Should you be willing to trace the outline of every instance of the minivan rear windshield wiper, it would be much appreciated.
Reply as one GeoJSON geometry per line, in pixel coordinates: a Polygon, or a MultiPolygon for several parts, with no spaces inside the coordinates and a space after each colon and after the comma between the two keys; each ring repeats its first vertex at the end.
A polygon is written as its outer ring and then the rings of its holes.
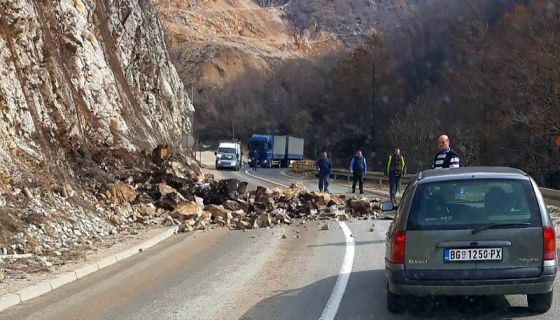
{"type": "Polygon", "coordinates": [[[474,234],[478,233],[485,230],[512,227],[519,227],[528,226],[531,224],[529,223],[493,223],[495,224],[490,224],[479,227],[472,230],[471,233],[474,234]]]}

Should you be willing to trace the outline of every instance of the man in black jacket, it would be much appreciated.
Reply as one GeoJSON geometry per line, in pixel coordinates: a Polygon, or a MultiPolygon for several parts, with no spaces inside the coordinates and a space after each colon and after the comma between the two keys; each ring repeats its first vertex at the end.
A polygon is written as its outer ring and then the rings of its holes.
{"type": "Polygon", "coordinates": [[[459,163],[460,161],[458,155],[455,151],[450,148],[450,144],[449,139],[447,135],[441,135],[438,139],[438,144],[439,152],[435,155],[434,162],[432,168],[436,169],[449,168],[459,168],[460,164],[459,163]]]}
{"type": "Polygon", "coordinates": [[[331,171],[332,166],[331,161],[328,157],[327,151],[323,151],[321,154],[321,158],[318,160],[316,165],[319,172],[319,191],[322,192],[329,192],[328,188],[329,184],[329,179],[331,171]]]}
{"type": "Polygon", "coordinates": [[[390,197],[392,202],[396,205],[396,197],[398,193],[400,186],[400,182],[401,176],[406,175],[406,165],[405,161],[404,156],[402,156],[398,147],[395,147],[393,153],[389,155],[387,162],[386,167],[385,175],[389,175],[390,197]]]}
{"type": "Polygon", "coordinates": [[[362,150],[358,150],[355,155],[352,159],[350,163],[349,170],[353,174],[352,193],[355,193],[356,184],[358,181],[359,185],[360,194],[363,194],[363,185],[364,177],[367,172],[367,164],[365,159],[362,154],[362,150]]]}

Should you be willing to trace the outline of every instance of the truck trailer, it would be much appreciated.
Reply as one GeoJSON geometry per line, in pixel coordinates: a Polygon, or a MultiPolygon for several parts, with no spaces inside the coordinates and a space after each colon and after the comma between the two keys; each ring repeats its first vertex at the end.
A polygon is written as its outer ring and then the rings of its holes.
{"type": "Polygon", "coordinates": [[[256,161],[258,166],[270,168],[273,167],[288,167],[290,161],[303,159],[303,152],[304,140],[301,138],[297,138],[289,136],[273,135],[253,134],[249,141],[249,164],[253,166],[253,161],[256,161]]]}

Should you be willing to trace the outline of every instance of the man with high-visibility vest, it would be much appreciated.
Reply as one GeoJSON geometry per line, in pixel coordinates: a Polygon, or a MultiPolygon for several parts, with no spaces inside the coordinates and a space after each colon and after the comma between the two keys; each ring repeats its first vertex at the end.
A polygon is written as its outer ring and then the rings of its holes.
{"type": "Polygon", "coordinates": [[[398,147],[396,147],[393,152],[393,153],[389,155],[386,167],[385,173],[389,178],[390,194],[391,200],[396,205],[396,197],[398,193],[400,186],[400,180],[402,175],[406,174],[406,165],[404,157],[402,156],[398,147]]]}

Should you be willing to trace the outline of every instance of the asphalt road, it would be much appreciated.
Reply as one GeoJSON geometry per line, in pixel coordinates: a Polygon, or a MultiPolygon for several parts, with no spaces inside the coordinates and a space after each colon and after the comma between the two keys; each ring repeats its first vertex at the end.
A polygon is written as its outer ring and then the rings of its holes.
{"type": "MultiPolygon", "coordinates": [[[[176,235],[163,243],[126,260],[45,295],[0,313],[0,319],[274,319],[364,319],[525,319],[560,319],[560,300],[555,297],[553,310],[544,315],[531,315],[525,308],[526,304],[524,296],[474,298],[429,298],[412,300],[404,314],[396,316],[388,313],[386,308],[384,270],[384,236],[390,221],[384,220],[356,220],[346,223],[330,222],[330,231],[319,231],[323,223],[311,221],[287,227],[252,230],[246,232],[221,230],[176,235]],[[374,223],[374,232],[368,231],[374,223]]],[[[277,183],[288,185],[295,180],[278,170],[262,170],[252,174],[267,181],[248,176],[245,172],[213,172],[218,177],[234,177],[249,181],[251,188],[261,185],[272,187],[277,183]]],[[[333,186],[331,192],[349,192],[348,187],[333,186]]],[[[307,187],[316,188],[315,181],[306,181],[307,187]]]]}

